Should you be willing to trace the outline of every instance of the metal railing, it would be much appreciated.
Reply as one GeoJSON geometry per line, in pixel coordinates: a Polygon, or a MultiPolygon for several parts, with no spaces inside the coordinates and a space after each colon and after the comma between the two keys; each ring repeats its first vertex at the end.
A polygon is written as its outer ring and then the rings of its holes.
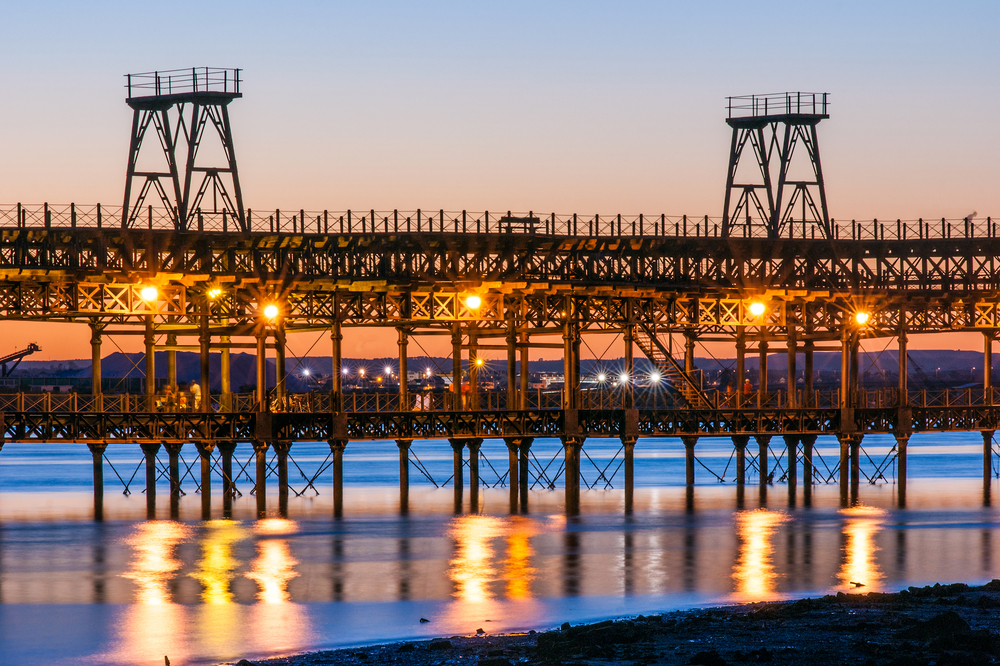
{"type": "MultiPolygon", "coordinates": [[[[163,395],[107,394],[95,396],[89,394],[40,392],[40,393],[0,393],[0,412],[103,413],[196,412],[193,406],[166,406],[163,395]]],[[[437,391],[414,391],[408,394],[407,409],[401,411],[399,393],[383,391],[347,391],[344,395],[344,411],[350,413],[372,413],[410,411],[500,411],[521,409],[521,402],[508,406],[506,390],[479,391],[477,408],[469,394],[457,397],[449,390],[437,391]]],[[[816,408],[831,409],[840,407],[840,390],[817,390],[808,395],[803,390],[797,390],[790,401],[788,391],[742,392],[712,390],[704,392],[708,402],[693,409],[700,410],[816,408]]],[[[985,392],[982,388],[953,388],[949,389],[925,389],[908,391],[908,406],[918,408],[1000,406],[1000,387],[985,392]]],[[[323,413],[333,411],[330,393],[287,394],[283,399],[271,398],[269,407],[272,412],[323,413]]],[[[583,389],[578,394],[578,408],[585,410],[624,409],[629,401],[627,394],[619,390],[583,389]]],[[[634,391],[631,397],[633,407],[640,410],[687,409],[675,393],[661,390],[634,391]]],[[[898,388],[858,390],[849,402],[856,408],[884,409],[900,407],[898,388]]],[[[215,394],[210,397],[212,411],[245,413],[258,411],[256,394],[232,394],[225,396],[215,394]]],[[[526,408],[533,410],[563,409],[562,390],[532,389],[527,392],[526,408]]]]}
{"type": "MultiPolygon", "coordinates": [[[[327,234],[508,234],[568,237],[721,237],[723,219],[709,216],[625,215],[573,215],[522,213],[538,220],[537,225],[509,224],[502,221],[520,214],[439,210],[430,212],[420,209],[413,211],[330,211],[295,211],[246,209],[245,216],[250,231],[256,233],[327,234]]],[[[981,218],[888,220],[830,220],[835,240],[875,241],[998,238],[998,224],[991,217],[981,218]]],[[[0,205],[0,228],[121,228],[122,206],[59,204],[17,204],[0,205]]],[[[197,210],[191,218],[190,231],[238,232],[239,224],[230,213],[197,210]]],[[[176,211],[148,206],[138,218],[139,227],[157,230],[175,230],[176,211]]],[[[823,239],[825,231],[816,223],[792,220],[784,229],[783,237],[791,239],[823,239]]],[[[767,230],[750,220],[733,224],[730,236],[740,238],[765,238],[767,230]]]]}
{"type": "Polygon", "coordinates": [[[235,68],[193,67],[189,68],[148,72],[125,75],[128,99],[171,95],[212,92],[239,94],[241,69],[235,68]]]}
{"type": "Polygon", "coordinates": [[[743,118],[788,115],[828,115],[828,93],[804,92],[786,92],[757,95],[731,96],[726,98],[727,102],[728,118],[743,118]]]}

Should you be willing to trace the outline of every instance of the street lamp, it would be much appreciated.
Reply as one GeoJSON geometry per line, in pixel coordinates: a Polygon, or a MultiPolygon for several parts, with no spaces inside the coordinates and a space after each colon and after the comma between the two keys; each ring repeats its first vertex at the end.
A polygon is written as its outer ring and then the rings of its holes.
{"type": "Polygon", "coordinates": [[[618,378],[619,382],[619,383],[624,384],[623,385],[628,383],[629,381],[629,375],[626,373],[621,373],[618,378]]]}
{"type": "Polygon", "coordinates": [[[482,303],[482,299],[478,295],[472,294],[465,299],[465,303],[466,307],[470,310],[477,310],[481,307],[482,303]]]}
{"type": "Polygon", "coordinates": [[[856,324],[861,327],[865,326],[869,323],[871,315],[865,311],[859,311],[855,313],[854,318],[856,324]]]}
{"type": "Polygon", "coordinates": [[[223,292],[221,288],[217,287],[211,287],[206,293],[209,299],[214,300],[220,297],[223,292]]]}
{"type": "Polygon", "coordinates": [[[272,303],[265,305],[262,312],[265,318],[269,320],[274,320],[278,317],[279,313],[279,307],[275,304],[272,303]]]}
{"type": "Polygon", "coordinates": [[[658,371],[654,371],[649,374],[649,379],[652,383],[657,384],[661,381],[661,375],[658,371]]]}
{"type": "Polygon", "coordinates": [[[156,300],[158,296],[158,290],[156,286],[152,285],[148,285],[141,288],[140,295],[143,300],[147,302],[152,302],[156,300]]]}
{"type": "Polygon", "coordinates": [[[751,315],[756,318],[759,318],[765,314],[766,310],[766,306],[763,302],[757,301],[753,301],[749,306],[749,310],[751,315]]]}

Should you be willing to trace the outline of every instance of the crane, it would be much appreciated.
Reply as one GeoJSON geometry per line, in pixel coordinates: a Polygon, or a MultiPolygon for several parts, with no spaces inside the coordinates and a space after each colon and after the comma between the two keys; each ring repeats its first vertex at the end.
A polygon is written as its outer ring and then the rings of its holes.
{"type": "Polygon", "coordinates": [[[41,350],[40,346],[35,343],[29,343],[25,349],[0,357],[0,371],[2,371],[2,377],[6,378],[15,370],[23,358],[41,350]],[[7,366],[12,363],[9,367],[7,366]]]}

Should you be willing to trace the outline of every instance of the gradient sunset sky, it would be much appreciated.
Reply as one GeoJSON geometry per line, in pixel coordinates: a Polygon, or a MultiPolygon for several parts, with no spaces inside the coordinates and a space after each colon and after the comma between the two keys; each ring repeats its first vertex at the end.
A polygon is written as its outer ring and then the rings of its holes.
{"type": "MultiPolygon", "coordinates": [[[[1000,2],[575,2],[341,2],[5,3],[0,9],[0,203],[121,203],[131,118],[123,87],[125,73],[205,65],[244,68],[244,96],[231,109],[245,199],[250,208],[526,210],[549,212],[721,215],[730,135],[723,102],[726,95],[797,90],[830,92],[832,116],[819,127],[831,214],[837,218],[927,218],[1000,215],[1000,58],[997,54],[1000,2]]],[[[36,358],[88,357],[89,345],[85,327],[5,323],[1,352],[36,338],[46,350],[36,358]]],[[[912,346],[982,348],[980,336],[914,339],[912,346]]],[[[346,355],[392,355],[396,344],[357,338],[346,355]]]]}

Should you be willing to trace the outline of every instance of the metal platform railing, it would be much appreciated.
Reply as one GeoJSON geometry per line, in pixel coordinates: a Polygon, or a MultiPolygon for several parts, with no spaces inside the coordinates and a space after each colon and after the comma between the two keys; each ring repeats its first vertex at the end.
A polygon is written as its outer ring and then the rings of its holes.
{"type": "MultiPolygon", "coordinates": [[[[193,405],[166,405],[162,395],[106,394],[97,397],[88,393],[0,393],[0,412],[111,413],[195,412],[193,405]]],[[[405,411],[424,411],[433,412],[474,410],[470,395],[458,397],[446,391],[414,391],[408,394],[408,408],[401,411],[398,393],[383,391],[346,391],[344,397],[344,411],[351,413],[383,413],[405,411]]],[[[787,391],[777,390],[761,394],[755,392],[705,391],[707,402],[694,410],[769,409],[807,408],[830,409],[840,407],[840,391],[815,391],[809,396],[799,389],[791,402],[787,391]]],[[[908,407],[952,408],[1000,406],[1000,388],[994,388],[991,393],[980,388],[957,388],[953,389],[924,389],[908,391],[908,407]]],[[[271,398],[269,407],[272,412],[325,413],[332,411],[330,393],[287,394],[283,399],[271,398]]],[[[620,390],[580,390],[577,407],[584,410],[613,410],[626,408],[627,396],[620,390]]],[[[642,410],[687,409],[674,393],[662,390],[634,391],[631,401],[634,408],[642,410]]],[[[865,409],[899,408],[899,391],[894,388],[859,390],[850,401],[854,407],[865,409]]],[[[256,412],[259,406],[254,394],[234,394],[223,396],[211,395],[212,412],[256,412]]],[[[533,389],[528,392],[526,408],[533,410],[562,409],[562,391],[550,389],[533,389]]],[[[506,390],[480,391],[478,411],[519,410],[520,404],[508,406],[506,390]]]]}
{"type": "Polygon", "coordinates": [[[240,68],[191,67],[190,68],[126,74],[126,88],[128,92],[128,99],[209,92],[219,93],[240,94],[240,68]]]}
{"type": "Polygon", "coordinates": [[[790,115],[828,115],[828,93],[804,92],[784,92],[758,95],[733,96],[727,97],[728,118],[745,118],[790,115]]]}
{"type": "MultiPolygon", "coordinates": [[[[395,211],[269,210],[249,209],[244,213],[252,233],[319,234],[443,234],[540,235],[562,237],[642,237],[719,238],[722,230],[722,218],[708,216],[626,215],[583,215],[478,212],[437,210],[395,211]],[[539,220],[533,225],[504,223],[519,216],[539,220]]],[[[830,220],[835,240],[884,241],[929,239],[998,238],[998,224],[991,218],[968,218],[872,220],[830,220]]],[[[61,204],[18,204],[0,205],[0,228],[121,228],[121,206],[61,204]]],[[[239,225],[228,212],[195,211],[190,227],[190,231],[239,232],[239,225]]],[[[176,215],[169,209],[147,207],[139,219],[140,228],[174,231],[176,215]]],[[[781,237],[792,239],[823,239],[825,231],[814,222],[790,221],[781,237]]],[[[734,224],[730,236],[737,238],[766,238],[766,229],[749,222],[734,224]]]]}

